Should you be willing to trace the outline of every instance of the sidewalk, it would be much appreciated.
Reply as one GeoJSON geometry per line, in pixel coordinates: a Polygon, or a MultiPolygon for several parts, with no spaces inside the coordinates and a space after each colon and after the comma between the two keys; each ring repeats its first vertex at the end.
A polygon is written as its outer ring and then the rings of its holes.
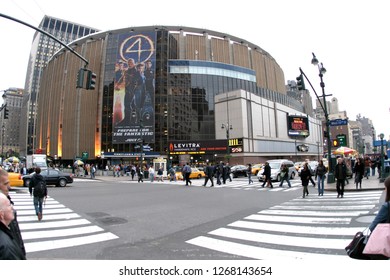
{"type": "MultiPolygon", "coordinates": [[[[379,190],[384,190],[384,182],[380,183],[377,175],[368,177],[370,179],[363,178],[362,181],[362,185],[361,183],[362,188],[356,189],[356,185],[354,181],[354,178],[350,179],[349,180],[349,184],[345,184],[344,190],[345,192],[354,191],[358,191],[379,190]]],[[[326,181],[324,187],[326,191],[336,191],[336,183],[332,183],[328,184],[326,181]]]]}
{"type": "MultiPolygon", "coordinates": [[[[380,190],[384,190],[384,182],[380,183],[377,175],[375,176],[370,176],[369,179],[363,178],[362,181],[362,188],[356,189],[356,186],[354,182],[354,178],[350,179],[349,180],[349,184],[345,184],[344,191],[346,192],[353,191],[357,191],[380,190]]],[[[126,176],[126,175],[118,177],[115,177],[111,175],[103,176],[104,175],[102,175],[96,176],[95,180],[108,181],[116,181],[131,180],[131,176],[126,176]]],[[[324,187],[326,191],[332,191],[336,192],[336,183],[332,183],[328,184],[325,180],[325,185],[324,187]]],[[[138,181],[137,175],[136,177],[135,175],[134,180],[134,181],[138,181]]],[[[87,176],[86,178],[87,180],[91,177],[87,176]]],[[[84,177],[74,177],[82,179],[84,177]]],[[[144,179],[144,181],[149,181],[149,179],[144,179]]],[[[308,185],[311,187],[311,184],[308,185]]],[[[164,179],[167,180],[169,179],[164,179]]]]}

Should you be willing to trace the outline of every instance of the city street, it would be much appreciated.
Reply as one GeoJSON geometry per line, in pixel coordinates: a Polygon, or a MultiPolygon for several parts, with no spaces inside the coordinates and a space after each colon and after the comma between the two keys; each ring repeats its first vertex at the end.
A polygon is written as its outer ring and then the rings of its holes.
{"type": "Polygon", "coordinates": [[[359,192],[347,192],[343,199],[337,199],[334,191],[326,191],[323,197],[318,196],[316,188],[309,187],[310,196],[302,200],[302,188],[298,179],[292,180],[292,188],[288,188],[286,182],[283,188],[278,187],[278,183],[274,183],[274,189],[262,188],[259,182],[249,185],[246,178],[235,179],[227,184],[210,188],[201,187],[205,180],[193,180],[193,185],[186,187],[183,182],[151,182],[138,183],[125,176],[120,178],[104,178],[104,180],[76,179],[74,183],[64,188],[49,188],[49,196],[45,204],[43,220],[39,223],[35,216],[31,199],[26,188],[16,188],[11,193],[26,246],[28,259],[110,259],[114,260],[129,259],[177,259],[182,260],[197,259],[201,260],[222,259],[254,259],[295,258],[299,259],[334,258],[347,258],[344,249],[356,232],[365,228],[372,219],[383,191],[376,189],[359,192]]]}

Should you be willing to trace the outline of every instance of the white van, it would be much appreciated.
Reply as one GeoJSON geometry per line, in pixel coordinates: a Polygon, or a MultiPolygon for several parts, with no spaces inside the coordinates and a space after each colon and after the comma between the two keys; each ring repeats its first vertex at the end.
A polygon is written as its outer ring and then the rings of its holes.
{"type": "MultiPolygon", "coordinates": [[[[277,182],[281,181],[281,175],[280,177],[281,171],[281,166],[282,164],[286,164],[289,169],[289,178],[293,180],[295,176],[297,171],[294,165],[294,162],[284,159],[276,159],[274,160],[268,160],[269,165],[271,168],[271,180],[273,181],[277,181],[277,182]]],[[[263,176],[262,174],[264,170],[264,166],[258,173],[258,179],[259,181],[263,181],[263,176]]]]}

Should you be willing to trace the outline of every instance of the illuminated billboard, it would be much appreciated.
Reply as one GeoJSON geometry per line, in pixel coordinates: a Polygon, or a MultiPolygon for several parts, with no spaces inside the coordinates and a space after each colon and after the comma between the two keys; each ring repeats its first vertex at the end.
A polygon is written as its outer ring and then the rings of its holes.
{"type": "Polygon", "coordinates": [[[308,119],[306,116],[302,116],[288,115],[287,119],[288,131],[288,136],[295,137],[307,137],[310,135],[309,130],[309,126],[308,119]]]}
{"type": "Polygon", "coordinates": [[[114,84],[113,109],[113,130],[112,139],[113,143],[138,143],[142,141],[146,143],[154,142],[155,133],[154,128],[155,73],[155,66],[156,54],[155,52],[156,32],[148,32],[136,33],[132,32],[119,35],[117,55],[115,67],[114,84]]]}

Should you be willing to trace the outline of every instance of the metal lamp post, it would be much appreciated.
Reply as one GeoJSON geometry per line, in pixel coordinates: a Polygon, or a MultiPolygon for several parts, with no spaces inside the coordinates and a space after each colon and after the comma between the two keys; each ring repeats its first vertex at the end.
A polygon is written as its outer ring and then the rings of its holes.
{"type": "Polygon", "coordinates": [[[383,143],[384,135],[382,132],[379,136],[379,137],[381,141],[381,167],[380,182],[384,182],[385,178],[384,177],[384,145],[383,143]]]}
{"type": "Polygon", "coordinates": [[[223,124],[221,125],[221,129],[225,129],[226,130],[227,146],[227,158],[229,165],[230,163],[230,151],[229,146],[230,134],[230,130],[233,130],[232,125],[229,125],[229,123],[225,124],[223,124]]]}
{"type": "Polygon", "coordinates": [[[322,91],[323,104],[323,108],[325,116],[326,126],[326,131],[327,147],[328,167],[329,171],[328,169],[327,183],[334,183],[335,181],[331,157],[331,146],[330,129],[330,125],[329,116],[327,108],[326,98],[325,91],[325,85],[323,81],[323,74],[327,73],[325,67],[324,69],[323,63],[319,63],[319,62],[314,53],[312,53],[313,57],[311,61],[312,65],[318,66],[320,80],[320,84],[322,91]]]}

